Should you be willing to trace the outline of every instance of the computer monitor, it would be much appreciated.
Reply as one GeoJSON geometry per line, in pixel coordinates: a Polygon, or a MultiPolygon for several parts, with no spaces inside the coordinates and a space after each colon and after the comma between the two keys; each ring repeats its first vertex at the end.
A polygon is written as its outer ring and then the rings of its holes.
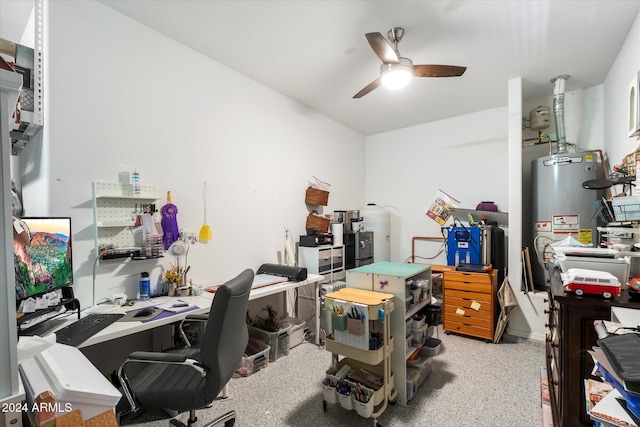
{"type": "Polygon", "coordinates": [[[14,248],[14,257],[16,301],[18,303],[24,299],[53,291],[64,287],[71,286],[73,282],[71,218],[67,217],[26,217],[21,219],[13,226],[14,248]]]}

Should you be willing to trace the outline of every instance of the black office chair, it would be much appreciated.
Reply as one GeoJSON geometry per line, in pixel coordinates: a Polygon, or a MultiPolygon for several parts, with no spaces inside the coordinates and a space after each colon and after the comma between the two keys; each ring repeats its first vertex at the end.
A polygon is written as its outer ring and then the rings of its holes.
{"type": "MultiPolygon", "coordinates": [[[[248,301],[254,275],[253,271],[249,269],[219,287],[214,297],[199,348],[187,346],[181,349],[173,349],[166,352],[133,352],[118,370],[118,377],[132,412],[142,409],[169,409],[180,412],[190,410],[188,426],[195,426],[197,419],[195,414],[196,410],[210,405],[231,378],[245,350],[248,340],[246,318],[248,301]],[[134,363],[145,363],[144,368],[129,379],[126,373],[127,364],[134,363]]],[[[230,411],[205,426],[218,425],[223,422],[226,427],[231,427],[235,423],[236,411],[230,411]]],[[[178,420],[172,419],[170,424],[185,425],[178,420]]]]}

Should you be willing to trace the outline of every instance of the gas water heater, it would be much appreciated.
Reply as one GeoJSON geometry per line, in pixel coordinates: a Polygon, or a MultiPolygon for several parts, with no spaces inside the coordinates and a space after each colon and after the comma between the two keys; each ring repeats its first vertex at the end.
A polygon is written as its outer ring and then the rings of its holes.
{"type": "Polygon", "coordinates": [[[570,235],[583,243],[597,243],[597,222],[595,212],[595,203],[599,192],[582,188],[583,182],[597,178],[596,156],[589,152],[577,152],[552,155],[532,160],[532,193],[533,249],[530,253],[532,270],[534,284],[536,289],[548,289],[548,273],[542,261],[551,257],[549,244],[564,239],[570,235]]]}
{"type": "Polygon", "coordinates": [[[552,257],[551,244],[571,236],[585,244],[597,244],[597,219],[595,203],[602,194],[596,190],[583,188],[583,183],[598,178],[597,157],[593,152],[568,152],[564,124],[564,85],[569,76],[561,75],[551,80],[554,84],[553,111],[555,122],[557,143],[555,152],[548,156],[536,159],[531,162],[532,232],[533,240],[530,244],[531,267],[535,289],[549,289],[548,272],[544,263],[552,257]]]}

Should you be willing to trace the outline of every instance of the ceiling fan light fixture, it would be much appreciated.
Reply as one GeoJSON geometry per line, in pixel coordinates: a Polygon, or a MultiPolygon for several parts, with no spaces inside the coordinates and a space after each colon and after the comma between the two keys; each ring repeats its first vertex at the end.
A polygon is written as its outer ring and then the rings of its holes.
{"type": "Polygon", "coordinates": [[[380,71],[382,85],[390,89],[399,89],[405,87],[410,81],[413,75],[413,70],[412,61],[408,59],[399,57],[399,63],[390,63],[382,64],[380,71]]]}

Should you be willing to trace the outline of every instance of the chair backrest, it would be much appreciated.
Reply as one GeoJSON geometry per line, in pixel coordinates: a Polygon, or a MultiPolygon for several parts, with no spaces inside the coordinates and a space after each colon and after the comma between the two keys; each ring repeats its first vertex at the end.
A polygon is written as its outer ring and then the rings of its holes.
{"type": "Polygon", "coordinates": [[[209,316],[201,344],[201,361],[209,370],[206,381],[205,391],[213,400],[224,386],[231,378],[246,348],[248,341],[248,331],[246,319],[249,296],[254,276],[252,269],[247,269],[218,288],[211,306],[209,316]]]}

